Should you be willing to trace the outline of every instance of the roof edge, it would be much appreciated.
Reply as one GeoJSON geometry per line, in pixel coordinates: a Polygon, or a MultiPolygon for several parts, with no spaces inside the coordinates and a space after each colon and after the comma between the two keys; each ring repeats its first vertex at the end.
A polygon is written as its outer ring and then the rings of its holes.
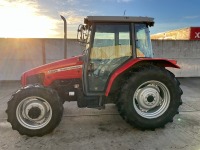
{"type": "Polygon", "coordinates": [[[86,16],[88,17],[84,18],[84,23],[89,24],[93,22],[145,22],[151,25],[152,27],[154,24],[154,18],[149,17],[133,16],[86,16]]]}

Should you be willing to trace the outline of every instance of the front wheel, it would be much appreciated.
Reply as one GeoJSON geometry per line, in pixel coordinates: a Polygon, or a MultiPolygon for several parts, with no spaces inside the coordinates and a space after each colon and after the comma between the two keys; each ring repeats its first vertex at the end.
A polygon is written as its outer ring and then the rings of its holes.
{"type": "Polygon", "coordinates": [[[181,103],[181,97],[182,91],[179,86],[179,84],[172,75],[168,71],[163,68],[161,68],[154,66],[146,66],[139,70],[134,72],[133,74],[126,83],[122,89],[121,94],[119,101],[121,106],[118,105],[120,113],[130,124],[136,127],[143,129],[154,129],[159,127],[163,127],[167,123],[173,121],[173,117],[178,113],[178,109],[181,103]]]}
{"type": "Polygon", "coordinates": [[[8,117],[8,122],[10,122],[12,126],[13,129],[18,131],[20,134],[25,135],[23,134],[30,136],[42,136],[52,131],[59,123],[61,119],[63,112],[63,108],[62,103],[59,98],[57,93],[51,89],[46,88],[42,87],[36,87],[32,86],[24,89],[19,90],[16,94],[13,95],[11,99],[8,103],[7,113],[8,117]]]}

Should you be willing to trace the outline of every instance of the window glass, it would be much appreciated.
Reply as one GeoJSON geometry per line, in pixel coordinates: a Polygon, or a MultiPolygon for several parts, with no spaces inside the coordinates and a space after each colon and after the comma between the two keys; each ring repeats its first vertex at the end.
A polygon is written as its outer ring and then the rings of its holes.
{"type": "Polygon", "coordinates": [[[130,38],[130,28],[129,24],[97,24],[96,27],[94,38],[93,47],[92,45],[90,56],[90,65],[88,73],[89,90],[92,91],[103,91],[105,88],[105,86],[109,77],[113,72],[116,68],[117,68],[132,56],[132,48],[130,38]]]}
{"type": "Polygon", "coordinates": [[[136,41],[136,49],[137,57],[153,57],[153,54],[151,45],[151,41],[150,37],[149,30],[146,24],[135,24],[136,41]]]}

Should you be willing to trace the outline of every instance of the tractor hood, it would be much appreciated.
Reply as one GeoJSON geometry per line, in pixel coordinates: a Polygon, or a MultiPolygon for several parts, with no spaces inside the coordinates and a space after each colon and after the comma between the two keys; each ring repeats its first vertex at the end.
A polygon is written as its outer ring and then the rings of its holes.
{"type": "Polygon", "coordinates": [[[47,86],[52,83],[51,82],[56,80],[57,79],[62,79],[81,78],[82,74],[82,67],[83,61],[79,58],[83,56],[82,55],[78,56],[67,59],[60,60],[55,62],[40,66],[41,67],[34,68],[28,71],[24,72],[21,78],[22,87],[28,84],[34,84],[39,83],[45,85],[43,86],[47,86]]]}

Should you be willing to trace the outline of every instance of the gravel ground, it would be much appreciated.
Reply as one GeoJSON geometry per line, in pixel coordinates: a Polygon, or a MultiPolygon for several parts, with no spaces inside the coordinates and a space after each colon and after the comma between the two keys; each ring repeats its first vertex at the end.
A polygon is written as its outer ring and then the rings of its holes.
{"type": "Polygon", "coordinates": [[[61,150],[65,149],[70,150],[75,150],[79,149],[92,150],[97,149],[109,150],[113,149],[118,150],[124,149],[125,150],[182,150],[200,150],[200,78],[179,78],[184,93],[182,97],[183,101],[183,104],[180,108],[180,114],[175,116],[173,123],[169,123],[163,128],[156,129],[155,131],[141,131],[132,127],[124,121],[119,115],[115,106],[116,105],[106,105],[106,110],[86,109],[81,109],[77,107],[75,102],[66,102],[64,105],[65,111],[61,122],[57,128],[51,133],[42,137],[32,137],[22,136],[16,131],[12,130],[11,125],[6,120],[7,117],[5,113],[6,107],[11,94],[20,87],[20,84],[15,82],[4,83],[0,83],[0,99],[1,103],[0,108],[0,150],[24,150],[28,149],[35,150],[41,149],[42,150],[50,149],[55,150],[61,150]]]}

